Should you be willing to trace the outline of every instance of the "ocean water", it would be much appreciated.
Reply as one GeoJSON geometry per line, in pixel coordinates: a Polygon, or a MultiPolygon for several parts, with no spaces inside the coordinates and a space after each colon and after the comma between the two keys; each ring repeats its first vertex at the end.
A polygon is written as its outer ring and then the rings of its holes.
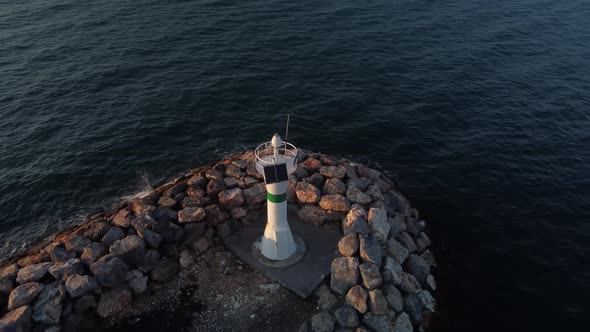
{"type": "Polygon", "coordinates": [[[441,309],[448,314],[451,330],[538,331],[585,330],[590,319],[590,2],[580,0],[560,1],[409,0],[341,1],[226,0],[146,1],[0,0],[0,253],[5,257],[42,237],[81,220],[85,214],[194,166],[254,147],[284,129],[286,114],[292,114],[288,139],[300,147],[357,160],[390,172],[430,225],[440,267],[439,274],[441,309]]]}

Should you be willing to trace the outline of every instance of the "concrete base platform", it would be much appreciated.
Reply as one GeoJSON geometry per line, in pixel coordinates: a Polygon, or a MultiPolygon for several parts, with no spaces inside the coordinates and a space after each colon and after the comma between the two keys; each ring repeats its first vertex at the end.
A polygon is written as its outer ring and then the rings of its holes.
{"type": "Polygon", "coordinates": [[[253,223],[244,227],[235,234],[225,240],[226,247],[240,259],[255,269],[302,297],[306,299],[331,271],[331,263],[337,252],[337,244],[341,237],[337,230],[332,230],[306,223],[300,220],[297,215],[289,214],[288,218],[290,227],[293,234],[298,236],[305,242],[305,254],[297,263],[284,267],[272,267],[261,264],[252,253],[252,245],[264,232],[266,224],[266,215],[253,223]]]}

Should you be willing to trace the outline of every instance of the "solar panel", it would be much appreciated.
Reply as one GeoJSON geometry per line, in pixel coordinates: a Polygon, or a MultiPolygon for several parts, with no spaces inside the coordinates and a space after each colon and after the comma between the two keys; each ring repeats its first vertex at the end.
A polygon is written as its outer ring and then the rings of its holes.
{"type": "Polygon", "coordinates": [[[271,184],[286,181],[288,180],[288,177],[286,164],[278,164],[276,165],[264,166],[264,175],[266,184],[271,184]]]}

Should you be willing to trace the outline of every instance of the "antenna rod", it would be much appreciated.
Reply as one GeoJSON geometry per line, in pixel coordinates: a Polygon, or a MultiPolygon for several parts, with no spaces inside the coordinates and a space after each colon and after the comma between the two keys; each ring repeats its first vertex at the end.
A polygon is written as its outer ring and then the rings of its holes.
{"type": "Polygon", "coordinates": [[[285,158],[287,155],[287,145],[288,133],[290,117],[290,115],[288,112],[287,117],[288,115],[287,122],[285,138],[285,158]]]}

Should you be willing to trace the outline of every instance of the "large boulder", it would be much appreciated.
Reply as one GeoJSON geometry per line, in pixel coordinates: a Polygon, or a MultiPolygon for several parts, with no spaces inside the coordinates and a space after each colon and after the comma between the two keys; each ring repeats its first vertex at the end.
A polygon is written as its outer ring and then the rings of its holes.
{"type": "Polygon", "coordinates": [[[360,313],[362,314],[366,313],[368,308],[367,303],[368,296],[367,292],[361,285],[356,285],[350,289],[346,295],[346,303],[350,305],[360,313]]]}
{"type": "Polygon", "coordinates": [[[96,261],[99,258],[106,254],[106,248],[100,243],[93,242],[86,247],[82,253],[80,260],[85,264],[89,265],[96,261]]]}
{"type": "Polygon", "coordinates": [[[346,197],[349,201],[353,203],[364,204],[369,204],[371,201],[371,197],[363,192],[361,190],[354,186],[349,186],[346,193],[346,197]]]}
{"type": "Polygon", "coordinates": [[[133,217],[133,215],[129,209],[122,209],[113,217],[112,224],[119,227],[126,228],[131,226],[131,221],[133,217]]]}
{"type": "Polygon", "coordinates": [[[186,223],[192,223],[201,221],[206,215],[205,209],[204,209],[200,207],[188,207],[178,212],[178,219],[179,223],[183,224],[186,223]]]}
{"type": "Polygon", "coordinates": [[[249,205],[253,205],[264,202],[266,199],[266,187],[264,183],[260,183],[253,186],[247,189],[243,189],[243,193],[246,203],[249,205]]]}
{"type": "Polygon", "coordinates": [[[322,163],[318,160],[314,158],[309,158],[298,165],[309,173],[313,173],[318,172],[321,167],[322,167],[322,163]]]}
{"type": "Polygon", "coordinates": [[[344,178],[346,174],[346,170],[344,167],[340,166],[324,166],[320,167],[319,172],[322,176],[329,178],[335,178],[342,179],[344,178]]]}
{"type": "Polygon", "coordinates": [[[354,257],[341,257],[333,260],[331,267],[331,279],[330,284],[332,289],[339,294],[343,295],[347,293],[350,288],[358,283],[359,277],[359,263],[358,258],[354,257]]]}
{"type": "Polygon", "coordinates": [[[123,239],[115,242],[110,248],[110,253],[119,257],[124,261],[129,264],[140,264],[145,254],[145,243],[139,236],[133,235],[129,235],[123,239]]]}
{"type": "Polygon", "coordinates": [[[380,289],[374,289],[369,292],[369,306],[372,313],[376,315],[385,315],[388,310],[388,303],[385,297],[380,289]]]}
{"type": "Polygon", "coordinates": [[[345,257],[349,257],[354,256],[358,252],[359,246],[358,236],[357,235],[353,233],[354,234],[349,234],[342,237],[338,243],[338,250],[341,255],[345,257]]]}
{"type": "Polygon", "coordinates": [[[102,293],[100,299],[97,309],[97,312],[99,316],[104,318],[113,316],[122,310],[125,306],[131,302],[132,296],[130,290],[126,288],[121,288],[108,290],[102,293]]]}
{"type": "Polygon", "coordinates": [[[360,239],[360,244],[359,249],[361,258],[366,262],[370,262],[375,264],[380,267],[382,263],[382,250],[378,243],[375,242],[371,237],[367,236],[362,236],[360,239]]]}
{"type": "Polygon", "coordinates": [[[220,205],[225,208],[229,209],[241,206],[244,202],[244,196],[240,188],[234,188],[232,189],[226,190],[220,193],[218,197],[220,205]]]}
{"type": "Polygon", "coordinates": [[[372,263],[365,262],[359,265],[360,274],[363,281],[363,285],[364,285],[366,289],[371,290],[376,288],[380,286],[382,282],[382,277],[378,266],[372,263]]]}
{"type": "Polygon", "coordinates": [[[311,184],[303,182],[298,182],[296,189],[296,195],[298,200],[303,203],[314,204],[318,203],[321,197],[321,193],[319,189],[315,186],[311,184]]]}
{"type": "Polygon", "coordinates": [[[408,251],[410,253],[414,253],[417,249],[417,247],[411,236],[407,232],[403,231],[396,237],[396,240],[400,242],[408,251]]]}
{"type": "Polygon", "coordinates": [[[385,209],[371,208],[368,214],[368,223],[373,237],[379,244],[383,245],[387,241],[390,230],[390,226],[387,219],[387,213],[385,209]]]}
{"type": "Polygon", "coordinates": [[[98,241],[110,230],[111,226],[106,222],[102,221],[98,221],[91,224],[84,233],[83,235],[92,241],[98,241]]]}
{"type": "Polygon", "coordinates": [[[66,295],[66,291],[62,281],[58,281],[51,284],[47,285],[39,295],[33,306],[33,312],[32,319],[38,322],[48,324],[56,324],[60,322],[62,311],[63,303],[66,295]]]}
{"type": "Polygon", "coordinates": [[[114,255],[105,255],[89,266],[92,273],[96,278],[100,284],[106,287],[113,288],[120,286],[126,282],[128,271],[128,267],[123,260],[114,255]]]}
{"type": "Polygon", "coordinates": [[[32,302],[34,298],[42,292],[44,285],[36,282],[30,282],[17,287],[11,292],[9,297],[7,309],[9,310],[13,310],[25,305],[27,305],[32,302]]]}
{"type": "Polygon", "coordinates": [[[316,205],[305,205],[298,211],[298,216],[304,221],[315,225],[319,225],[323,224],[326,219],[328,215],[326,211],[320,207],[316,205]]]}
{"type": "Polygon", "coordinates": [[[83,295],[98,288],[99,286],[97,281],[94,277],[87,275],[79,275],[75,274],[70,276],[66,279],[65,286],[68,293],[71,297],[78,297],[83,295]]]}
{"type": "Polygon", "coordinates": [[[395,286],[391,285],[388,285],[384,287],[384,294],[388,303],[390,308],[396,312],[399,312],[403,310],[403,299],[401,293],[395,286]]]}
{"type": "Polygon", "coordinates": [[[415,293],[421,290],[421,286],[414,275],[410,274],[411,273],[402,272],[401,274],[402,280],[401,285],[400,283],[399,287],[403,292],[408,293],[415,293]]]}
{"type": "Polygon", "coordinates": [[[346,328],[354,328],[358,327],[359,323],[358,313],[352,306],[345,304],[334,313],[336,320],[341,327],[346,328]]]}
{"type": "Polygon", "coordinates": [[[391,281],[395,286],[400,285],[402,281],[401,274],[403,270],[402,266],[393,258],[389,256],[386,256],[384,261],[383,268],[383,276],[385,281],[391,281]]]}
{"type": "Polygon", "coordinates": [[[110,247],[113,243],[124,238],[125,234],[123,230],[119,227],[111,227],[108,232],[102,237],[101,242],[106,248],[110,247]]]}
{"type": "Polygon", "coordinates": [[[6,331],[23,332],[30,331],[32,327],[32,311],[30,306],[22,306],[8,313],[0,319],[0,331],[6,331]]]}
{"type": "Polygon", "coordinates": [[[424,287],[426,286],[426,278],[430,273],[430,266],[422,257],[415,254],[411,254],[405,262],[404,265],[407,271],[413,274],[421,285],[424,287]]]}
{"type": "Polygon", "coordinates": [[[409,255],[409,251],[401,244],[394,239],[390,238],[387,242],[385,247],[385,251],[387,255],[394,258],[398,263],[403,264],[408,256],[409,255]]]}
{"type": "Polygon", "coordinates": [[[330,195],[325,195],[320,198],[319,204],[323,209],[328,210],[341,211],[345,212],[350,210],[350,202],[343,196],[339,194],[328,194],[330,195]]]}
{"type": "Polygon", "coordinates": [[[51,274],[54,278],[58,280],[63,279],[69,275],[74,274],[84,274],[84,268],[82,264],[80,259],[76,258],[73,258],[66,261],[56,263],[48,269],[49,274],[51,274]]]}
{"type": "Polygon", "coordinates": [[[415,294],[409,294],[404,297],[404,311],[409,315],[410,319],[414,325],[419,325],[422,320],[422,303],[419,297],[415,294]]]}
{"type": "Polygon", "coordinates": [[[323,187],[323,193],[327,195],[332,194],[339,194],[343,195],[346,191],[346,187],[344,183],[340,179],[336,178],[330,178],[332,179],[327,179],[323,187]]]}
{"type": "Polygon", "coordinates": [[[367,213],[361,208],[357,206],[352,206],[346,217],[343,221],[343,231],[345,235],[350,233],[367,234],[369,233],[369,228],[367,222],[367,213]]]}
{"type": "Polygon", "coordinates": [[[19,270],[16,279],[17,283],[22,285],[29,282],[33,282],[41,280],[47,273],[49,269],[54,263],[50,263],[46,262],[45,263],[41,263],[28,266],[23,268],[19,270]]]}

